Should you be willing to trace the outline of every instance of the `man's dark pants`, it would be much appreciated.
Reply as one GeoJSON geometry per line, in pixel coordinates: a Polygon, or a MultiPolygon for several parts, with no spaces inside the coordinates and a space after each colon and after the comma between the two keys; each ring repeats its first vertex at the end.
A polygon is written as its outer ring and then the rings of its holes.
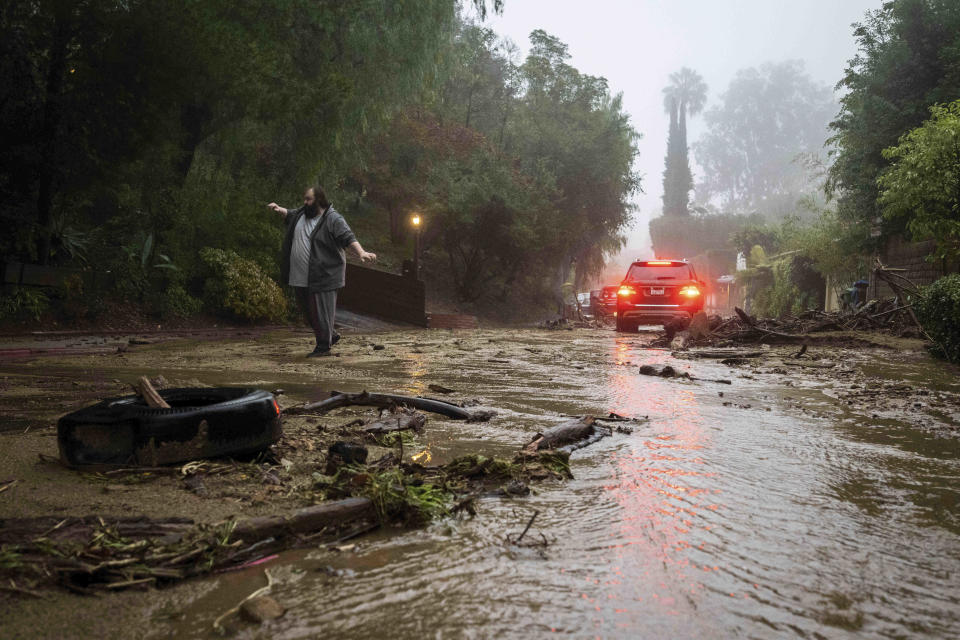
{"type": "Polygon", "coordinates": [[[335,334],[334,326],[337,290],[333,290],[318,292],[310,292],[307,287],[294,287],[297,300],[300,307],[315,334],[317,347],[322,351],[330,350],[335,334]]]}

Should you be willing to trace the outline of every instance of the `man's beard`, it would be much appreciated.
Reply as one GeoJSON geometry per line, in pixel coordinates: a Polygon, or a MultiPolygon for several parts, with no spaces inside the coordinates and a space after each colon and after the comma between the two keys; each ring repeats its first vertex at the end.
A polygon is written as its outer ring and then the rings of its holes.
{"type": "Polygon", "coordinates": [[[321,213],[321,209],[318,201],[313,203],[305,206],[305,213],[306,217],[311,219],[315,217],[321,213]]]}

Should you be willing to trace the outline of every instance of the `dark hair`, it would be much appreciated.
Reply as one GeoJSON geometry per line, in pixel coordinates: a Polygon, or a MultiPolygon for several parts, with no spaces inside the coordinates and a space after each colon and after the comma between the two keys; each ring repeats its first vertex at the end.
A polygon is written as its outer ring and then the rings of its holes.
{"type": "Polygon", "coordinates": [[[318,185],[310,187],[313,193],[316,202],[322,210],[326,210],[331,204],[328,199],[323,189],[318,185]]]}

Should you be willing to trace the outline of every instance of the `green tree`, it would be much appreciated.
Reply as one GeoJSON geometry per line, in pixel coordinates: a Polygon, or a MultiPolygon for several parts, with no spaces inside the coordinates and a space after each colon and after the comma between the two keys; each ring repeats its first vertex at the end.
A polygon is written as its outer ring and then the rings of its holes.
{"type": "Polygon", "coordinates": [[[667,216],[688,216],[689,193],[693,187],[693,177],[689,165],[686,118],[702,111],[706,101],[707,86],[703,81],[700,75],[691,69],[684,67],[670,75],[670,84],[663,89],[665,111],[670,115],[670,124],[663,182],[663,213],[667,216]]]}
{"type": "Polygon", "coordinates": [[[260,201],[279,191],[297,189],[318,175],[332,181],[362,153],[358,140],[428,88],[440,67],[438,55],[455,25],[456,3],[451,0],[428,0],[403,5],[372,0],[325,3],[279,0],[242,6],[229,1],[155,0],[83,0],[79,2],[13,0],[0,10],[2,64],[15,80],[0,90],[5,145],[0,162],[4,231],[0,239],[5,254],[44,260],[50,255],[52,220],[60,216],[97,233],[113,254],[126,237],[153,231],[179,260],[195,261],[197,247],[213,244],[259,253],[260,262],[272,262],[273,249],[262,241],[275,235],[259,210],[260,201]]]}
{"type": "Polygon", "coordinates": [[[639,185],[639,177],[631,170],[638,137],[622,107],[622,96],[610,94],[606,78],[584,75],[568,64],[569,55],[565,44],[540,29],[530,35],[531,50],[520,70],[525,89],[503,148],[518,158],[527,173],[554,183],[558,194],[553,218],[541,225],[540,247],[553,274],[553,289],[557,292],[576,263],[578,284],[602,269],[606,256],[620,249],[623,243],[622,231],[629,222],[632,210],[629,198],[639,185]]]}
{"type": "MultiPolygon", "coordinates": [[[[851,221],[869,224],[880,214],[877,179],[888,165],[889,159],[883,157],[883,150],[894,145],[903,134],[921,124],[927,118],[930,105],[956,100],[960,93],[960,4],[952,0],[893,0],[885,3],[881,9],[868,13],[864,21],[855,26],[854,33],[860,50],[849,62],[839,88],[847,91],[841,100],[841,111],[831,126],[834,132],[831,142],[836,145],[835,159],[829,171],[826,187],[829,194],[837,198],[838,216],[851,221]]],[[[906,221],[901,218],[888,218],[886,231],[898,231],[906,221]]]]}
{"type": "Polygon", "coordinates": [[[703,174],[696,186],[697,200],[703,202],[716,201],[724,211],[746,213],[759,212],[772,220],[797,213],[800,199],[814,197],[821,189],[816,171],[819,167],[807,160],[817,158],[829,134],[828,126],[836,108],[830,86],[816,84],[805,72],[801,60],[739,70],[722,97],[721,103],[704,113],[707,130],[693,147],[703,174]]]}
{"type": "Polygon", "coordinates": [[[954,259],[960,256],[960,99],[946,105],[934,105],[930,110],[931,118],[922,125],[904,135],[898,145],[884,150],[883,157],[892,164],[878,180],[881,195],[880,202],[885,218],[906,227],[917,240],[934,239],[937,244],[937,257],[954,259]]]}

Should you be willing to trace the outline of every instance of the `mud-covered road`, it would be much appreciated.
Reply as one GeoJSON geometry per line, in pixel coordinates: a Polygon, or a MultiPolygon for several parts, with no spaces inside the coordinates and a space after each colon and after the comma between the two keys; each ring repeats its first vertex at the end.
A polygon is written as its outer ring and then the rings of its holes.
{"type": "Polygon", "coordinates": [[[653,334],[622,335],[605,329],[570,330],[401,331],[346,335],[337,358],[305,359],[310,340],[302,334],[274,333],[204,341],[182,339],[115,350],[0,361],[0,481],[18,480],[0,495],[0,516],[116,514],[183,515],[200,520],[271,512],[303,500],[296,483],[324,462],[323,435],[365,409],[342,409],[323,419],[289,419],[281,452],[293,465],[277,486],[248,473],[212,477],[204,496],[186,491],[175,477],[126,484],[85,476],[37,458],[56,454],[55,417],[100,397],[123,394],[138,375],[162,376],[169,385],[242,385],[285,390],[280,401],[287,406],[327,396],[331,389],[433,395],[430,384],[454,389],[451,398],[498,412],[489,423],[461,423],[432,416],[405,455],[440,463],[466,453],[510,455],[534,433],[562,421],[563,414],[650,417],[571,455],[572,481],[541,483],[528,497],[480,499],[475,517],[454,516],[415,530],[382,529],[331,551],[327,546],[291,551],[265,565],[156,590],[115,594],[96,599],[51,592],[43,599],[0,596],[2,637],[209,637],[214,619],[264,583],[264,567],[275,580],[271,595],[288,611],[262,626],[236,621],[231,630],[240,638],[385,637],[749,637],[959,637],[960,625],[960,383],[957,369],[929,358],[919,342],[881,340],[886,346],[810,347],[802,359],[792,358],[797,347],[775,347],[744,363],[731,365],[649,347],[653,334]],[[697,378],[728,379],[732,384],[639,375],[639,367],[670,365],[697,378]],[[539,513],[528,537],[545,545],[516,547],[505,541],[522,530],[535,510],[539,513]]]}

